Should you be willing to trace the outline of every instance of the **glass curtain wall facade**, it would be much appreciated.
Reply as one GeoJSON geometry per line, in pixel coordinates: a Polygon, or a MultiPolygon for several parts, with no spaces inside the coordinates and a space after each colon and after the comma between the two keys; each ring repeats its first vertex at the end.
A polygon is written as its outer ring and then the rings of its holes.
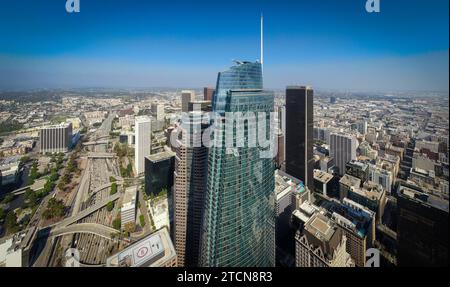
{"type": "Polygon", "coordinates": [[[242,147],[226,148],[225,137],[233,136],[233,141],[248,143],[248,138],[252,131],[265,132],[266,139],[270,138],[271,123],[269,114],[274,111],[274,97],[272,93],[263,91],[261,63],[238,62],[231,69],[223,73],[219,73],[216,92],[213,101],[215,115],[214,146],[209,150],[207,187],[202,233],[200,265],[207,267],[269,267],[275,265],[275,239],[274,235],[275,221],[275,196],[274,165],[272,157],[261,157],[261,148],[246,145],[242,147]],[[243,131],[238,129],[235,125],[230,129],[224,127],[223,123],[224,119],[218,115],[230,112],[255,112],[264,112],[265,121],[245,121],[243,131]]]}

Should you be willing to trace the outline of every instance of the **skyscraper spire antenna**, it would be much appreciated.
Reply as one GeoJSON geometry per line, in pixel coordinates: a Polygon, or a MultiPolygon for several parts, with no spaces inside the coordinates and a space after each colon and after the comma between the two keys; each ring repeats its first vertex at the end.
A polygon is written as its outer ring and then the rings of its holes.
{"type": "Polygon", "coordinates": [[[260,52],[260,60],[262,68],[263,68],[264,60],[264,17],[262,13],[261,14],[261,28],[260,26],[261,32],[261,36],[260,42],[261,40],[260,47],[261,51],[260,52]]]}

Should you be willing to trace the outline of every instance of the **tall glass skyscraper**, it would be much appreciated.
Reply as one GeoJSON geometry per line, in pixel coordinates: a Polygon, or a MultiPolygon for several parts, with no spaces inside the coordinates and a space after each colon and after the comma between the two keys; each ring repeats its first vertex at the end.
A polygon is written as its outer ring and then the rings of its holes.
{"type": "Polygon", "coordinates": [[[218,75],[216,92],[213,99],[213,110],[216,114],[214,121],[214,146],[210,148],[208,162],[207,192],[205,198],[205,206],[202,233],[200,265],[208,267],[269,267],[275,265],[275,239],[274,234],[275,216],[274,165],[272,157],[261,157],[261,147],[254,147],[247,145],[233,148],[227,147],[225,138],[231,136],[235,142],[248,142],[249,135],[253,132],[265,134],[266,138],[270,139],[269,132],[271,128],[270,113],[274,111],[274,94],[263,90],[262,68],[260,63],[244,62],[236,62],[236,65],[218,75]],[[227,116],[223,117],[226,113],[240,113],[263,113],[265,119],[254,122],[246,121],[242,130],[233,125],[231,130],[223,127],[227,116]]]}

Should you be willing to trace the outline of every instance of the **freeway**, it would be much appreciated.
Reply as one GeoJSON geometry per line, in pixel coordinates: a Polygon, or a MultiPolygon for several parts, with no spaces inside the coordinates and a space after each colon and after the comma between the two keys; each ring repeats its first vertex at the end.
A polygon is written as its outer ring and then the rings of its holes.
{"type": "Polygon", "coordinates": [[[79,185],[78,184],[78,189],[76,195],[75,202],[74,202],[72,207],[71,216],[75,216],[79,212],[81,204],[82,204],[84,194],[87,194],[87,190],[89,189],[91,178],[91,174],[90,169],[92,168],[90,160],[88,159],[87,165],[85,169],[83,171],[81,177],[81,181],[79,185]]]}
{"type": "Polygon", "coordinates": [[[93,146],[84,145],[88,153],[85,155],[87,159],[87,164],[81,175],[81,180],[71,202],[69,204],[71,209],[69,213],[69,217],[55,224],[40,229],[42,235],[40,240],[38,240],[42,251],[37,253],[37,260],[34,266],[47,266],[54,256],[61,256],[58,252],[54,253],[58,246],[66,244],[65,242],[73,236],[76,240],[75,248],[79,248],[82,251],[81,260],[83,264],[92,265],[96,265],[100,264],[106,260],[107,252],[107,247],[113,244],[111,235],[117,233],[115,229],[108,227],[111,223],[111,214],[104,208],[108,203],[118,200],[121,196],[120,192],[110,196],[108,188],[111,186],[110,179],[111,176],[115,177],[119,185],[124,181],[118,175],[119,173],[116,164],[116,155],[108,153],[109,147],[109,140],[105,139],[109,137],[109,134],[115,114],[112,112],[102,124],[94,133],[89,135],[88,144],[93,143],[93,146]]]}
{"type": "Polygon", "coordinates": [[[95,139],[102,138],[108,136],[109,136],[109,132],[110,132],[112,127],[112,123],[116,115],[115,112],[111,112],[108,116],[103,122],[99,129],[97,130],[95,135],[95,139]]]}

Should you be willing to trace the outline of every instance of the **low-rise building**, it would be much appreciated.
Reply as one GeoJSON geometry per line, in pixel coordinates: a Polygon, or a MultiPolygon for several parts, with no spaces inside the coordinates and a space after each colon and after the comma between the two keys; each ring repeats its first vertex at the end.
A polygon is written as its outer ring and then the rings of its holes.
{"type": "Polygon", "coordinates": [[[128,225],[132,224],[134,229],[134,227],[136,220],[136,207],[137,195],[138,187],[134,186],[135,187],[130,187],[125,190],[125,193],[122,201],[121,214],[121,227],[124,231],[128,225]]]}
{"type": "Polygon", "coordinates": [[[7,158],[0,160],[0,186],[3,186],[17,183],[19,176],[19,174],[20,156],[15,156],[7,158]]]}

